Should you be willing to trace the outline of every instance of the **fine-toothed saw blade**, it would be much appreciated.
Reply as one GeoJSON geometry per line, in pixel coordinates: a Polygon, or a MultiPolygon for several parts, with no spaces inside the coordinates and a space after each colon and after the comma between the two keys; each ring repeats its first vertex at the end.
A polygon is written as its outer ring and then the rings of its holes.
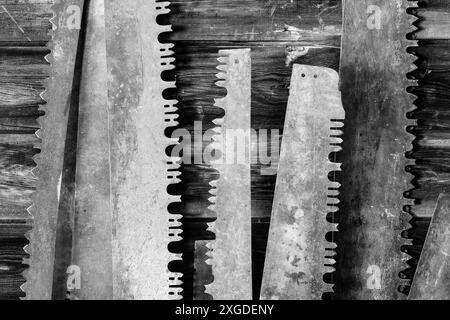
{"type": "Polygon", "coordinates": [[[450,195],[446,194],[441,194],[438,199],[437,204],[424,245],[422,251],[414,278],[408,298],[410,300],[449,300],[450,298],[450,200],[450,195]]]}
{"type": "Polygon", "coordinates": [[[405,199],[403,193],[411,187],[412,176],[404,169],[409,164],[404,154],[411,149],[414,137],[405,130],[413,122],[407,118],[407,113],[413,110],[415,97],[407,92],[407,88],[416,83],[408,79],[407,74],[415,69],[414,63],[415,57],[407,52],[407,47],[417,43],[407,40],[407,34],[416,29],[413,25],[414,17],[407,14],[407,8],[415,5],[415,1],[401,0],[375,0],[371,1],[345,0],[343,4],[344,12],[341,61],[340,66],[340,86],[347,119],[352,119],[345,129],[342,158],[343,168],[340,213],[338,217],[340,232],[337,238],[337,271],[335,276],[337,299],[376,300],[391,300],[407,298],[397,290],[400,283],[399,273],[408,257],[400,251],[405,241],[401,238],[402,231],[408,227],[409,216],[402,208],[413,201],[405,199]]]}
{"type": "Polygon", "coordinates": [[[292,76],[274,198],[261,292],[261,300],[320,300],[324,293],[332,291],[332,285],[324,282],[323,275],[334,271],[332,255],[336,245],[326,240],[327,233],[337,231],[337,225],[327,221],[327,214],[337,211],[339,183],[329,181],[329,173],[340,170],[340,164],[329,161],[330,154],[342,150],[339,145],[342,141],[339,137],[343,132],[339,130],[345,117],[338,86],[339,76],[334,70],[321,67],[294,65],[292,76]]]}
{"type": "Polygon", "coordinates": [[[60,195],[60,191],[69,112],[73,99],[72,93],[76,85],[75,72],[75,66],[84,1],[80,0],[64,1],[56,0],[52,8],[54,16],[51,20],[53,28],[51,47],[51,55],[47,58],[51,65],[51,77],[46,88],[46,92],[43,97],[47,104],[41,108],[46,114],[39,119],[41,129],[37,135],[42,139],[41,152],[35,159],[39,181],[36,192],[33,198],[33,206],[30,211],[33,216],[33,230],[27,235],[31,244],[26,248],[30,255],[30,269],[24,274],[27,281],[23,289],[27,299],[51,299],[55,256],[55,244],[60,195]]]}
{"type": "Polygon", "coordinates": [[[78,128],[78,140],[76,160],[75,207],[75,213],[71,260],[72,272],[80,272],[80,279],[73,278],[68,282],[70,295],[70,299],[91,300],[107,300],[112,299],[112,263],[111,240],[110,179],[107,92],[106,42],[105,35],[104,0],[90,0],[89,6],[80,93],[78,128]]]}
{"type": "Polygon", "coordinates": [[[251,189],[250,166],[250,118],[251,96],[251,54],[250,49],[237,49],[235,50],[220,50],[218,59],[221,64],[217,67],[220,71],[217,76],[220,80],[216,84],[227,89],[227,96],[221,99],[216,99],[215,105],[225,110],[225,116],[213,122],[218,125],[211,148],[219,151],[220,157],[212,162],[212,166],[219,171],[219,180],[210,183],[213,188],[210,192],[212,196],[210,209],[216,212],[217,220],[211,224],[210,230],[214,232],[216,239],[209,244],[211,250],[209,263],[212,267],[214,279],[213,283],[206,286],[206,292],[216,300],[252,300],[251,243],[251,189]]]}
{"type": "Polygon", "coordinates": [[[176,102],[163,99],[163,90],[175,87],[175,83],[162,81],[161,76],[162,72],[173,68],[172,44],[159,44],[158,37],[162,32],[171,32],[171,26],[160,26],[156,21],[158,15],[167,14],[169,2],[157,2],[153,0],[110,0],[105,2],[109,113],[109,128],[111,160],[111,193],[112,213],[113,299],[179,299],[181,291],[179,287],[181,274],[171,273],[168,267],[170,262],[181,257],[169,252],[168,246],[170,242],[181,240],[181,215],[173,215],[168,212],[168,204],[180,201],[180,197],[172,196],[167,193],[167,187],[171,184],[179,182],[178,176],[179,158],[172,158],[166,155],[166,149],[179,140],[165,137],[165,128],[177,125],[176,102]]]}

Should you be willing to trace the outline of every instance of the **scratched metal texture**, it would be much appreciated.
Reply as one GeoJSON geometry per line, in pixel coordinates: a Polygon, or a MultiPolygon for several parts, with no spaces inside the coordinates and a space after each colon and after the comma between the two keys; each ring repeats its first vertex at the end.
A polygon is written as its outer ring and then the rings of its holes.
{"type": "Polygon", "coordinates": [[[217,150],[220,156],[212,161],[212,167],[218,171],[219,177],[217,181],[211,182],[211,204],[210,209],[216,213],[217,219],[210,224],[210,229],[215,235],[215,240],[209,243],[210,252],[208,262],[211,266],[214,279],[212,283],[206,286],[206,293],[210,294],[215,300],[252,300],[251,227],[251,177],[250,162],[251,144],[250,140],[251,72],[251,49],[219,50],[219,69],[217,85],[227,90],[227,96],[215,100],[215,105],[225,111],[224,117],[213,120],[218,127],[214,129],[217,133],[212,137],[211,150],[217,150]],[[236,147],[235,139],[244,143],[244,150],[236,147]]]}
{"type": "Polygon", "coordinates": [[[411,288],[408,297],[409,300],[450,300],[450,289],[449,285],[450,277],[450,217],[450,196],[447,194],[441,194],[438,199],[436,207],[426,238],[411,288]]]}
{"type": "Polygon", "coordinates": [[[329,174],[340,170],[340,164],[330,161],[330,154],[342,151],[340,146],[343,122],[345,115],[342,105],[340,92],[338,87],[339,79],[337,72],[331,69],[296,64],[293,68],[287,111],[276,184],[261,292],[261,300],[320,300],[325,292],[332,292],[332,285],[324,282],[324,274],[334,272],[334,251],[336,244],[326,239],[327,234],[337,231],[337,225],[327,221],[327,215],[337,211],[339,182],[329,180],[329,174]]]}
{"type": "Polygon", "coordinates": [[[80,287],[71,291],[71,299],[92,300],[103,300],[112,298],[112,252],[111,243],[112,237],[110,201],[110,174],[107,96],[107,77],[104,0],[91,0],[90,4],[81,83],[78,128],[78,141],[76,167],[75,206],[74,232],[71,264],[79,267],[81,272],[81,280],[80,287]]]}
{"type": "MultiPolygon", "coordinates": [[[[36,193],[33,197],[33,205],[30,211],[33,217],[33,230],[27,234],[30,244],[26,249],[30,253],[29,268],[24,275],[27,281],[23,289],[27,299],[50,299],[52,295],[52,290],[56,234],[59,204],[61,180],[65,147],[69,108],[70,103],[76,54],[79,35],[79,28],[69,28],[67,22],[68,15],[67,8],[69,4],[63,1],[55,1],[52,9],[56,15],[52,18],[53,28],[53,35],[51,45],[52,54],[47,57],[51,65],[51,78],[46,87],[46,91],[43,98],[48,104],[41,106],[46,115],[38,119],[41,127],[37,135],[43,140],[39,146],[41,153],[35,156],[36,170],[39,180],[36,193]]],[[[83,10],[83,0],[71,2],[83,10]]]]}
{"type": "Polygon", "coordinates": [[[400,280],[399,273],[406,265],[407,255],[401,252],[401,246],[407,243],[400,235],[408,226],[409,215],[402,210],[404,205],[411,204],[411,200],[405,199],[403,193],[411,187],[410,182],[413,178],[404,170],[408,162],[404,154],[412,148],[413,136],[407,133],[406,128],[412,122],[405,117],[407,112],[413,109],[414,97],[406,91],[407,87],[416,83],[407,79],[407,73],[414,69],[414,56],[407,53],[407,47],[416,44],[405,36],[414,30],[413,24],[414,18],[405,13],[408,7],[413,6],[415,2],[403,0],[378,0],[374,1],[346,0],[344,4],[344,16],[340,73],[342,97],[348,123],[344,128],[342,160],[343,165],[340,213],[335,220],[339,223],[336,287],[340,299],[370,299],[391,300],[407,298],[397,288],[406,281],[400,280]],[[371,17],[380,19],[379,29],[376,22],[367,20],[371,17]]]}
{"type": "Polygon", "coordinates": [[[165,136],[165,128],[177,125],[176,102],[163,99],[163,91],[176,85],[172,82],[166,82],[161,79],[161,72],[172,69],[171,44],[163,44],[158,42],[159,33],[171,31],[171,27],[159,25],[156,20],[159,15],[168,13],[168,2],[157,2],[153,0],[136,0],[130,1],[112,0],[105,3],[108,82],[109,126],[111,161],[112,244],[113,274],[113,299],[179,299],[181,290],[179,287],[181,274],[169,272],[169,263],[180,257],[168,251],[169,242],[181,240],[180,215],[173,215],[168,212],[169,204],[179,201],[179,197],[168,195],[167,190],[168,185],[179,182],[178,175],[179,159],[171,158],[165,154],[167,147],[176,143],[177,139],[171,139],[165,136]]]}

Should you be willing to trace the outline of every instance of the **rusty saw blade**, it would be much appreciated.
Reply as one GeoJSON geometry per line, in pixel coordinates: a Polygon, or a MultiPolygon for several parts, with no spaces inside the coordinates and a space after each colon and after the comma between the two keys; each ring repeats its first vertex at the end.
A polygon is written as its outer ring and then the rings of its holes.
{"type": "Polygon", "coordinates": [[[27,282],[23,288],[27,299],[52,299],[52,294],[58,214],[60,205],[60,193],[69,116],[71,108],[76,103],[77,95],[77,88],[76,65],[80,30],[84,1],[80,0],[64,1],[56,0],[52,8],[54,16],[51,20],[53,28],[51,47],[51,54],[47,58],[51,65],[51,76],[46,88],[43,98],[47,103],[42,109],[46,115],[38,119],[41,129],[37,135],[43,140],[40,146],[41,152],[35,159],[39,181],[30,212],[33,216],[33,230],[27,235],[31,244],[25,249],[30,253],[29,270],[24,273],[27,282]]]}
{"type": "Polygon", "coordinates": [[[91,0],[89,4],[88,16],[81,83],[78,124],[78,138],[76,159],[74,224],[71,261],[71,268],[67,284],[71,299],[90,300],[107,300],[112,299],[112,260],[111,237],[112,239],[110,200],[110,180],[107,93],[106,43],[105,34],[104,0],[91,0]]]}
{"type": "Polygon", "coordinates": [[[438,199],[436,207],[423,248],[408,298],[410,300],[450,300],[450,288],[449,284],[450,280],[450,195],[446,194],[441,194],[438,199]]]}
{"type": "Polygon", "coordinates": [[[218,59],[221,64],[217,67],[220,71],[217,76],[220,80],[216,84],[227,89],[227,94],[224,98],[216,99],[215,105],[225,110],[224,117],[213,121],[218,126],[215,130],[217,134],[213,136],[213,142],[210,147],[219,152],[220,156],[212,161],[212,165],[219,173],[219,179],[210,183],[212,187],[210,200],[212,204],[209,208],[217,213],[217,220],[210,225],[210,229],[215,235],[216,239],[208,244],[210,250],[208,263],[212,266],[214,281],[206,286],[206,292],[216,300],[252,300],[251,243],[251,202],[250,155],[250,118],[251,96],[251,54],[250,49],[238,49],[234,50],[220,50],[218,59]]]}
{"type": "Polygon", "coordinates": [[[414,30],[414,17],[407,14],[407,8],[415,5],[415,1],[399,0],[344,0],[343,5],[344,13],[340,75],[342,98],[347,118],[352,120],[345,129],[342,158],[343,166],[340,214],[338,218],[340,230],[338,239],[337,260],[338,269],[335,276],[337,299],[390,300],[407,298],[397,290],[401,282],[399,274],[408,257],[399,250],[405,242],[401,236],[402,231],[408,228],[409,215],[403,211],[403,207],[413,202],[404,198],[404,192],[411,187],[412,176],[404,170],[409,163],[404,154],[411,149],[414,137],[405,130],[413,122],[407,118],[407,113],[413,110],[415,97],[407,92],[407,87],[416,84],[407,78],[407,74],[415,68],[413,64],[415,57],[407,52],[407,47],[417,43],[407,40],[407,34],[414,30]]]}
{"type": "Polygon", "coordinates": [[[328,174],[340,170],[340,164],[329,161],[330,154],[341,150],[339,144],[343,141],[338,137],[343,133],[339,128],[343,126],[345,115],[338,86],[339,78],[335,71],[327,68],[301,65],[296,64],[293,68],[291,83],[276,184],[264,270],[261,293],[261,300],[320,300],[324,293],[332,291],[332,285],[324,282],[323,275],[334,271],[332,255],[336,245],[326,240],[327,233],[337,231],[337,225],[327,221],[327,214],[337,211],[339,183],[330,181],[328,174]]]}
{"type": "Polygon", "coordinates": [[[112,244],[113,274],[113,299],[179,299],[181,291],[179,287],[181,274],[170,272],[168,266],[170,262],[179,259],[179,256],[169,252],[168,246],[170,242],[181,240],[181,215],[173,215],[168,212],[169,203],[178,202],[181,198],[167,194],[167,187],[171,184],[179,182],[179,158],[172,158],[166,155],[166,149],[178,141],[165,137],[165,128],[177,125],[176,102],[163,99],[163,90],[175,87],[175,83],[163,81],[160,76],[162,72],[173,68],[172,45],[159,43],[158,38],[159,34],[171,31],[171,26],[160,26],[156,20],[158,16],[169,12],[169,2],[158,2],[154,0],[110,0],[105,2],[109,114],[109,127],[111,162],[112,244]]]}

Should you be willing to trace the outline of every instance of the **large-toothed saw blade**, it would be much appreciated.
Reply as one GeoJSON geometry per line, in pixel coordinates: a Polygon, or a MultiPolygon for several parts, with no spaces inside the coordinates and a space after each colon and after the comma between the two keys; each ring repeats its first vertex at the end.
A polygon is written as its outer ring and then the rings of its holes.
{"type": "Polygon", "coordinates": [[[39,181],[36,192],[33,198],[33,206],[30,211],[33,216],[33,229],[28,235],[30,243],[27,249],[30,254],[30,268],[25,274],[27,282],[24,289],[27,299],[51,299],[54,265],[56,231],[59,206],[59,193],[61,181],[69,111],[71,103],[71,95],[73,87],[75,66],[81,19],[84,1],[80,0],[64,1],[56,0],[52,8],[54,16],[51,20],[53,27],[53,33],[51,47],[52,52],[48,59],[51,65],[51,77],[46,88],[46,92],[43,98],[47,103],[42,109],[46,114],[38,120],[41,126],[38,136],[42,139],[41,153],[35,157],[39,181]]]}
{"type": "Polygon", "coordinates": [[[446,194],[441,194],[438,199],[437,204],[423,248],[411,288],[408,299],[413,300],[449,300],[450,298],[450,200],[450,195],[446,194]]]}
{"type": "Polygon", "coordinates": [[[216,129],[218,133],[213,139],[212,147],[220,152],[220,157],[213,162],[213,167],[218,170],[220,176],[218,180],[211,183],[212,187],[211,208],[217,215],[217,220],[212,223],[211,230],[215,233],[216,239],[210,243],[211,259],[207,262],[211,265],[214,278],[213,283],[206,286],[206,292],[212,295],[214,300],[252,300],[251,243],[251,189],[250,166],[250,118],[251,96],[251,60],[250,49],[219,50],[219,60],[222,64],[217,67],[221,72],[216,76],[222,80],[216,84],[227,89],[227,94],[225,98],[216,100],[216,106],[220,107],[226,111],[224,117],[213,122],[221,126],[216,129]]]}
{"type": "Polygon", "coordinates": [[[414,30],[414,17],[407,14],[407,8],[416,4],[412,0],[375,0],[371,1],[345,0],[340,73],[342,99],[347,118],[352,120],[345,128],[342,159],[343,166],[340,214],[338,218],[340,232],[338,237],[336,287],[340,299],[364,299],[389,300],[406,298],[398,290],[400,271],[408,257],[399,250],[405,242],[400,235],[408,226],[409,215],[402,212],[403,206],[413,203],[404,198],[403,192],[411,187],[412,176],[404,170],[408,162],[404,154],[411,149],[414,137],[405,130],[413,122],[407,119],[407,113],[413,110],[415,97],[407,92],[407,87],[416,84],[407,78],[407,74],[414,69],[414,56],[407,53],[407,47],[417,43],[407,40],[407,34],[414,30]]]}
{"type": "Polygon", "coordinates": [[[110,0],[105,2],[109,112],[109,128],[111,160],[111,178],[113,277],[113,299],[179,299],[181,288],[173,287],[181,284],[180,275],[170,272],[168,268],[169,263],[179,257],[170,253],[168,247],[170,242],[180,240],[180,215],[171,215],[168,211],[168,204],[179,201],[179,197],[172,196],[167,193],[167,185],[179,182],[178,175],[179,159],[166,157],[166,148],[178,141],[165,137],[165,129],[176,124],[176,101],[165,100],[162,95],[164,90],[175,87],[174,83],[161,80],[161,72],[173,68],[171,54],[172,44],[162,44],[158,42],[159,33],[171,31],[171,26],[160,26],[156,21],[158,15],[169,13],[168,2],[157,2],[153,0],[110,0]]]}
{"type": "Polygon", "coordinates": [[[89,7],[80,94],[78,129],[78,141],[76,161],[75,212],[71,265],[75,268],[79,268],[80,273],[79,286],[69,281],[70,298],[85,300],[112,299],[112,267],[111,236],[110,181],[107,91],[106,47],[105,32],[104,0],[90,0],[89,7]]]}
{"type": "Polygon", "coordinates": [[[340,164],[329,161],[330,153],[341,151],[339,145],[342,141],[339,137],[342,133],[339,129],[345,116],[338,87],[338,74],[333,70],[327,68],[299,65],[294,64],[291,83],[274,198],[261,292],[261,299],[266,300],[280,299],[285,300],[320,300],[324,293],[332,291],[332,285],[324,283],[323,276],[333,271],[334,260],[330,258],[336,245],[326,240],[327,233],[337,231],[336,225],[327,221],[327,214],[336,210],[339,183],[330,181],[328,177],[330,172],[340,171],[340,164]]]}

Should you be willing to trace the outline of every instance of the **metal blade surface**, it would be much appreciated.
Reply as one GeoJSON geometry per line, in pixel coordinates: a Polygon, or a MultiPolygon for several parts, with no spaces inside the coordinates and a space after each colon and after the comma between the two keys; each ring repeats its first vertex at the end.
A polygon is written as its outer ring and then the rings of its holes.
{"type": "Polygon", "coordinates": [[[161,33],[171,31],[171,26],[160,26],[156,21],[158,15],[168,13],[168,2],[157,2],[153,0],[134,0],[130,1],[110,0],[105,3],[107,55],[109,112],[109,129],[111,160],[112,245],[113,273],[113,299],[179,299],[181,290],[177,286],[181,284],[180,275],[169,271],[168,263],[180,257],[169,252],[168,246],[170,242],[180,240],[180,216],[168,213],[168,204],[179,201],[179,197],[172,196],[167,193],[167,188],[170,184],[179,182],[178,160],[165,155],[167,147],[178,142],[165,136],[165,129],[176,124],[176,102],[163,99],[163,90],[176,87],[174,83],[166,82],[161,79],[162,72],[173,68],[170,48],[174,45],[158,43],[158,37],[161,33]]]}
{"type": "Polygon", "coordinates": [[[209,244],[211,251],[208,262],[212,267],[214,282],[206,286],[206,292],[216,300],[252,300],[251,241],[251,190],[250,167],[250,117],[251,95],[251,54],[250,49],[238,49],[236,50],[219,50],[220,73],[216,76],[221,80],[216,84],[227,89],[227,95],[221,99],[216,99],[216,106],[221,107],[226,112],[223,118],[215,120],[215,124],[220,125],[216,130],[218,134],[213,137],[214,142],[211,146],[220,152],[220,159],[214,159],[212,165],[219,173],[219,179],[211,183],[212,187],[210,200],[213,204],[210,208],[217,213],[217,220],[211,224],[211,230],[216,234],[216,239],[209,244]]]}
{"type": "Polygon", "coordinates": [[[336,210],[339,183],[330,181],[328,175],[335,171],[340,171],[340,164],[329,161],[330,153],[341,151],[339,145],[343,141],[338,137],[343,133],[339,130],[345,117],[338,85],[338,74],[332,69],[294,64],[292,76],[278,171],[261,292],[261,300],[320,300],[324,293],[332,290],[332,285],[324,283],[323,279],[325,273],[333,272],[334,259],[326,257],[333,255],[332,251],[337,245],[326,240],[327,233],[337,231],[337,225],[327,221],[327,214],[336,210]]]}

